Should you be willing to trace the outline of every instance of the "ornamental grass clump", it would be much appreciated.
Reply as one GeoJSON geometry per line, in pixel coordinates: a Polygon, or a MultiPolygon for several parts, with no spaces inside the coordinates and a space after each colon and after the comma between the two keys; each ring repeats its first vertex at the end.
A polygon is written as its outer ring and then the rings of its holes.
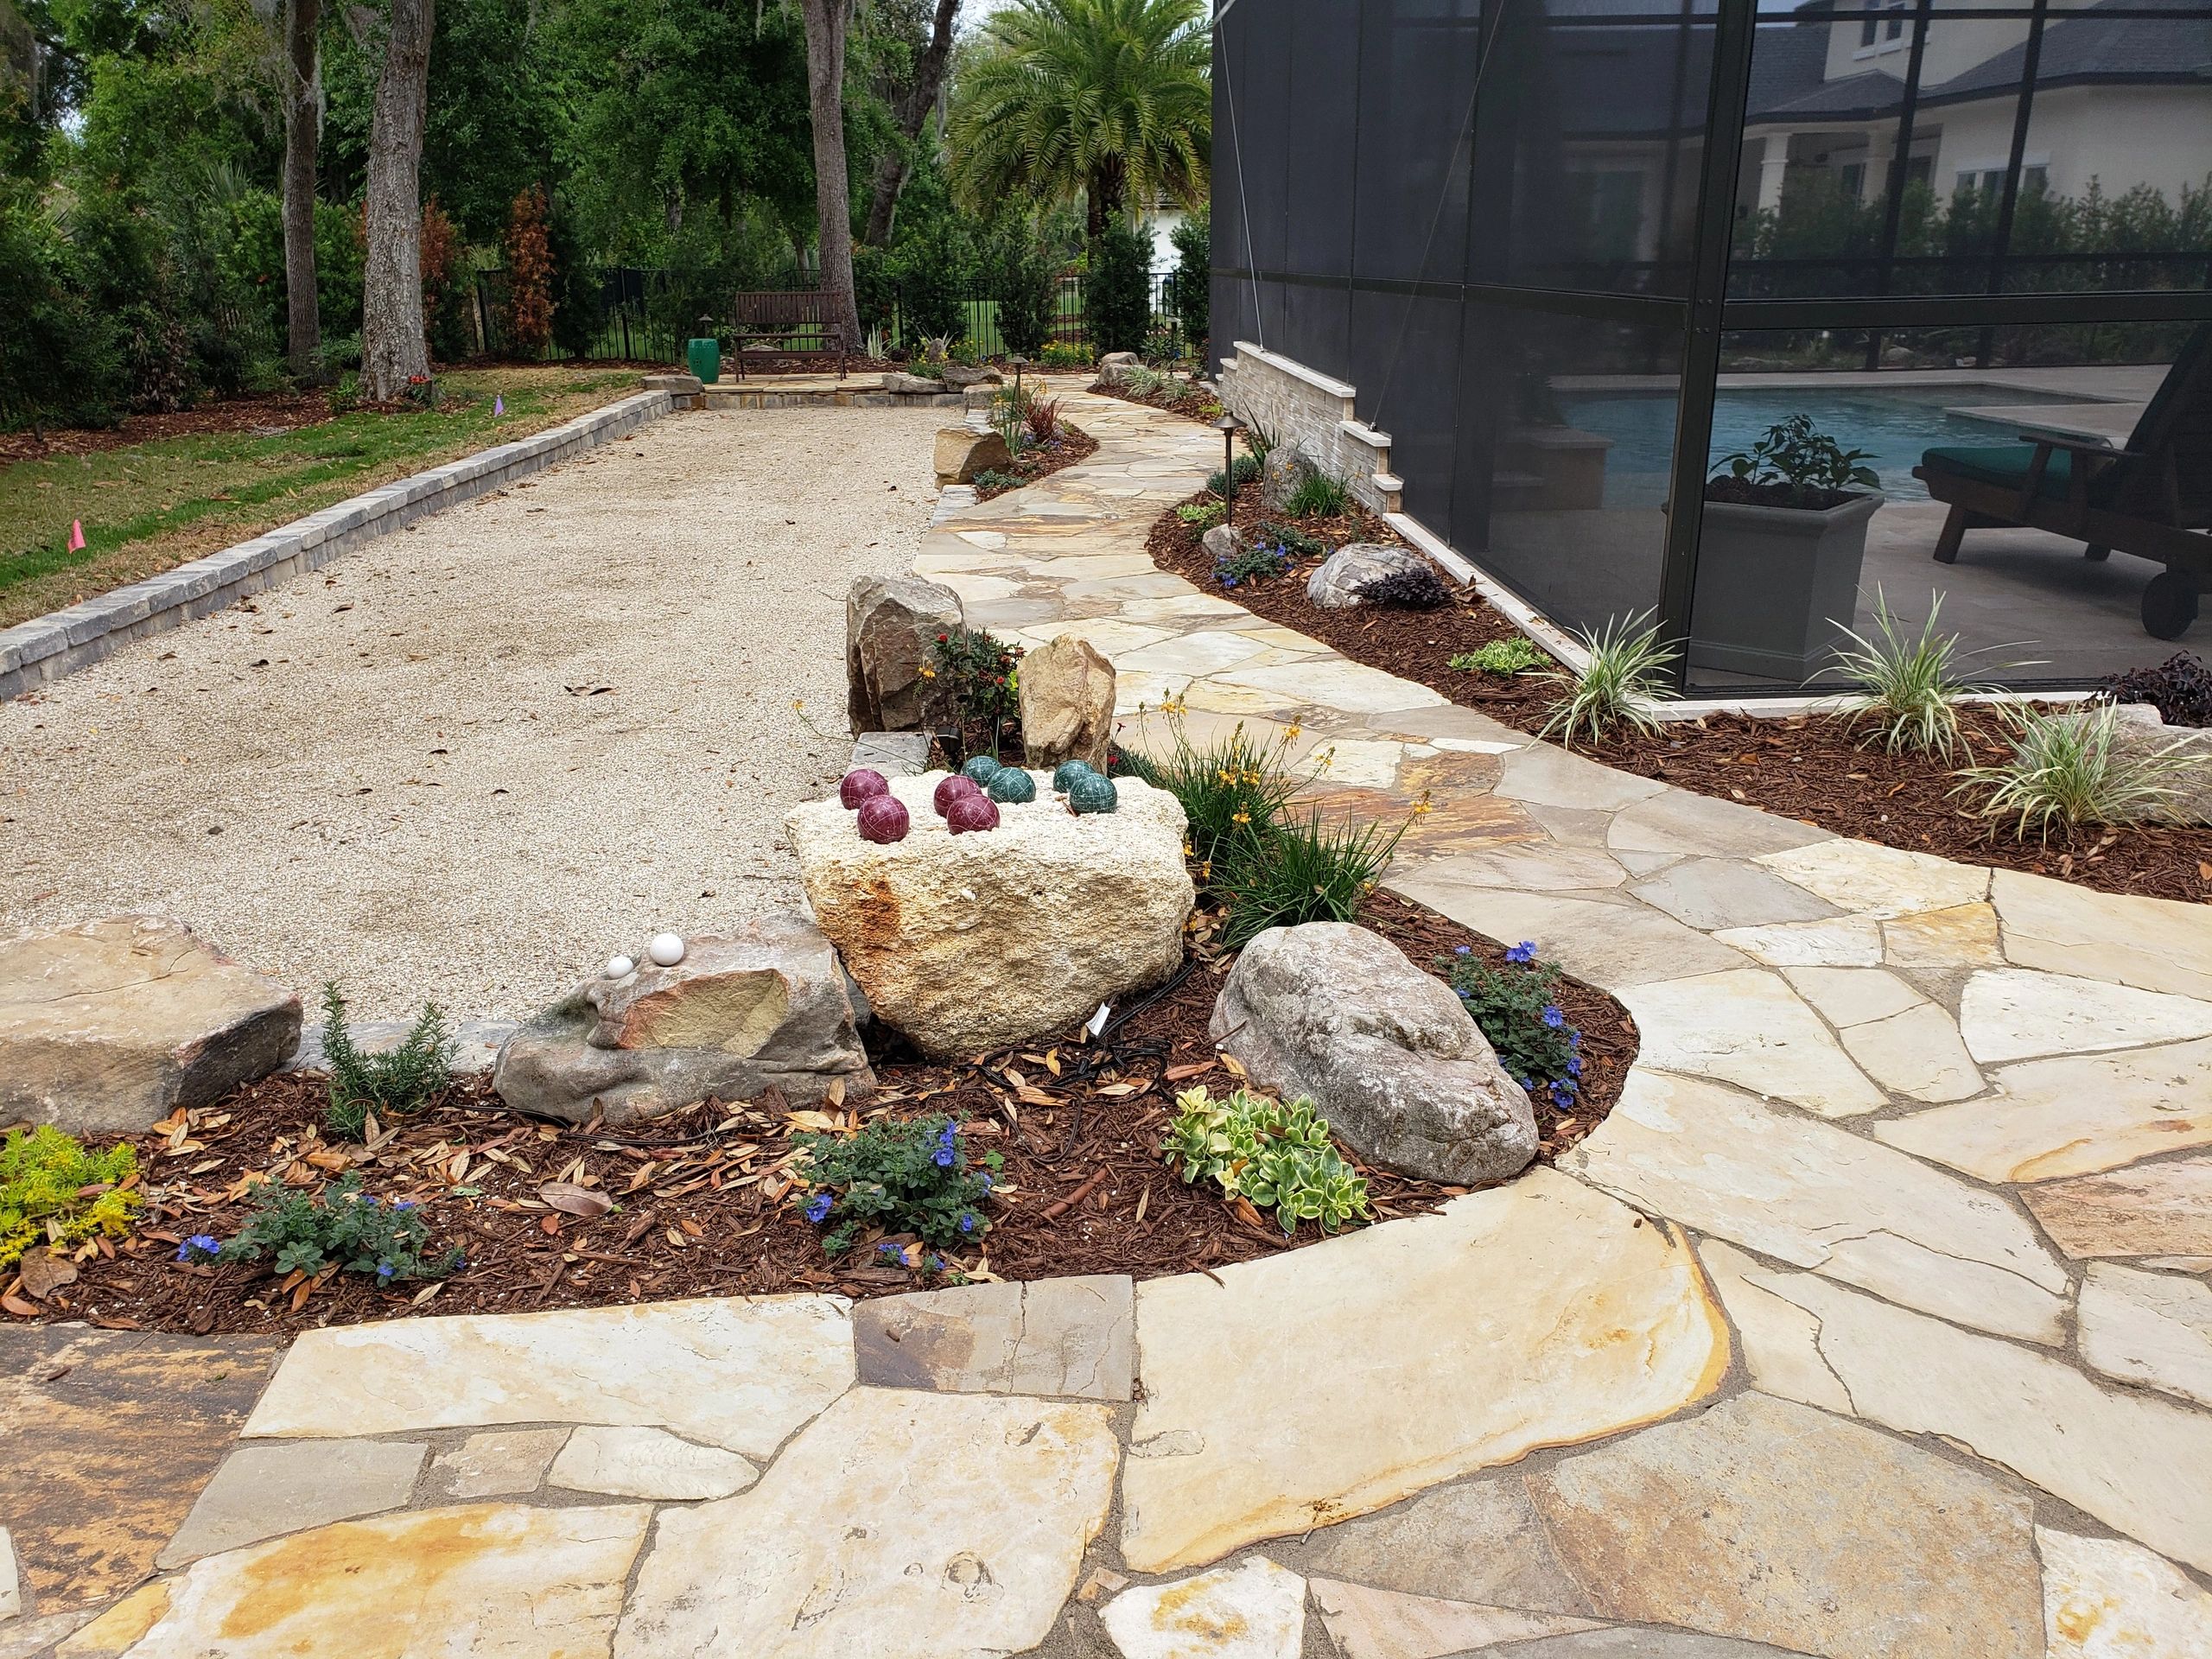
{"type": "Polygon", "coordinates": [[[1310,1098],[1286,1103],[1240,1088],[1217,1101],[1201,1085],[1177,1096],[1177,1117],[1166,1133],[1161,1153],[1187,1183],[1211,1179],[1230,1201],[1241,1198],[1260,1211],[1272,1209],[1287,1236],[1310,1219],[1328,1234],[1372,1215],[1365,1179],[1341,1156],[1310,1098]]]}
{"type": "Polygon", "coordinates": [[[2010,754],[1997,765],[1961,770],[1955,792],[1986,791],[1978,810],[1995,822],[2011,818],[2014,837],[2024,842],[2032,829],[2039,843],[2047,845],[2054,832],[2067,841],[2091,825],[2123,826],[2157,817],[2181,796],[2180,780],[2205,763],[2180,751],[2180,741],[2155,751],[2120,744],[2119,709],[2107,705],[2049,711],[2023,705],[2005,709],[2003,717],[2011,728],[2010,754]]]}
{"type": "Polygon", "coordinates": [[[1226,902],[1229,913],[1221,942],[1238,949],[1267,929],[1323,920],[1352,922],[1391,861],[1401,838],[1426,804],[1393,827],[1351,817],[1326,820],[1318,806],[1302,818],[1238,826],[1212,863],[1211,889],[1226,902]]]}
{"type": "Polygon", "coordinates": [[[10,1130],[0,1142],[0,1274],[14,1266],[31,1247],[41,1243],[74,1245],[99,1236],[118,1237],[126,1234],[142,1206],[135,1149],[126,1141],[102,1152],[88,1152],[77,1140],[53,1126],[42,1124],[28,1129],[10,1130]]]}
{"type": "Polygon", "coordinates": [[[1916,637],[1909,637],[1878,589],[1872,638],[1843,628],[1853,648],[1836,650],[1834,666],[1863,686],[1863,692],[1841,700],[1841,709],[1854,720],[1871,719],[1870,741],[1878,740],[1886,753],[1936,753],[1950,760],[1961,740],[1961,706],[1967,697],[1987,693],[1987,689],[1969,684],[1960,671],[1964,658],[1979,653],[1962,652],[1958,634],[1937,632],[1942,595],[1934,595],[1928,616],[1916,637]]]}
{"type": "Polygon", "coordinates": [[[1563,688],[1564,695],[1552,703],[1538,736],[1558,739],[1563,747],[1573,748],[1578,732],[1589,742],[1601,742],[1624,726],[1641,734],[1656,731],[1660,724],[1644,704],[1675,696],[1665,671],[1678,652],[1660,640],[1658,626],[1649,611],[1610,620],[1599,630],[1580,633],[1589,660],[1580,672],[1562,668],[1545,672],[1539,677],[1563,688]]]}
{"type": "Polygon", "coordinates": [[[349,1172],[313,1196],[270,1179],[257,1184],[250,1198],[253,1211],[237,1236],[220,1246],[207,1234],[190,1236],[180,1246],[176,1258],[182,1262],[256,1262],[272,1254],[274,1273],[319,1274],[329,1268],[374,1277],[379,1287],[412,1281],[442,1280],[467,1265],[464,1254],[457,1246],[433,1256],[431,1228],[415,1204],[404,1199],[385,1203],[362,1191],[359,1175],[349,1172]]]}
{"type": "Polygon", "coordinates": [[[368,1055],[355,1047],[346,1024],[346,1005],[334,982],[326,982],[322,990],[325,1026],[322,1044],[330,1086],[325,1121],[334,1133],[351,1139],[360,1139],[371,1115],[385,1121],[424,1109],[447,1086],[457,1043],[435,1003],[426,1003],[404,1039],[396,1048],[368,1055]]]}
{"type": "Polygon", "coordinates": [[[940,1115],[912,1119],[874,1118],[850,1135],[816,1132],[793,1137],[804,1160],[795,1173],[811,1189],[798,1206],[806,1220],[823,1230],[821,1241],[826,1254],[835,1258],[851,1249],[868,1233],[910,1233],[938,1250],[979,1244],[991,1224],[981,1206],[991,1192],[1003,1159],[995,1151],[971,1161],[956,1122],[940,1115]]]}
{"type": "Polygon", "coordinates": [[[1555,964],[1537,960],[1535,944],[1526,940],[1506,950],[1503,966],[1492,966],[1465,945],[1435,964],[1496,1052],[1500,1064],[1533,1100],[1544,1100],[1560,1112],[1573,1110],[1580,1097],[1583,1069],[1580,1033],[1567,1019],[1559,1000],[1561,972],[1555,964]]]}
{"type": "Polygon", "coordinates": [[[1189,738],[1180,699],[1171,699],[1160,708],[1168,727],[1169,741],[1164,755],[1123,753],[1118,764],[1123,771],[1175,796],[1186,814],[1186,851],[1204,873],[1221,855],[1230,838],[1246,826],[1271,824],[1309,778],[1289,766],[1289,752],[1300,733],[1298,728],[1283,728],[1267,742],[1255,739],[1240,721],[1228,735],[1199,745],[1189,738]]]}
{"type": "Polygon", "coordinates": [[[1343,480],[1317,469],[1305,474],[1287,502],[1287,511],[1294,517],[1335,518],[1349,511],[1351,499],[1348,485],[1343,480]]]}

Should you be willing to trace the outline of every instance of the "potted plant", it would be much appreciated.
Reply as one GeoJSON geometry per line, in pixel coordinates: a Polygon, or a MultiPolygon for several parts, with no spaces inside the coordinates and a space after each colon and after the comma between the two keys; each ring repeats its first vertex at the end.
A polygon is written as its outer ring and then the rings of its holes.
{"type": "Polygon", "coordinates": [[[1748,449],[1721,457],[1707,482],[1697,563],[1689,656],[1690,665],[1799,684],[1834,664],[1834,654],[1854,620],[1868,523],[1883,501],[1877,474],[1863,463],[1866,451],[1845,449],[1800,413],[1774,425],[1748,449]]]}

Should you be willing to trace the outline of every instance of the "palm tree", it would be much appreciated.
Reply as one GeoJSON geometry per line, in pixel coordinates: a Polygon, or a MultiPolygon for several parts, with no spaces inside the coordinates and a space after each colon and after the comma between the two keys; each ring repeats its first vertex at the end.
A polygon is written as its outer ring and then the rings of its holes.
{"type": "Polygon", "coordinates": [[[1018,0],[990,18],[976,58],[960,73],[949,128],[950,165],[956,188],[972,207],[987,212],[1013,195],[1053,203],[1084,197],[1089,235],[1099,238],[1109,217],[1165,195],[1192,207],[1202,204],[1207,194],[1211,143],[1210,32],[1205,0],[1018,0]]]}

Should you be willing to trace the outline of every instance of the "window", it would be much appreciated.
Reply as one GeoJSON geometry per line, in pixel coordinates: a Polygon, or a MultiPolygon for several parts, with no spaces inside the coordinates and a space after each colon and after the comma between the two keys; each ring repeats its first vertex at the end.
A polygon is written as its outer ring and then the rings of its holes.
{"type": "Polygon", "coordinates": [[[1861,26],[1860,46],[1861,51],[1880,49],[1902,42],[1909,0],[1865,0],[1865,16],[1861,26]]]}

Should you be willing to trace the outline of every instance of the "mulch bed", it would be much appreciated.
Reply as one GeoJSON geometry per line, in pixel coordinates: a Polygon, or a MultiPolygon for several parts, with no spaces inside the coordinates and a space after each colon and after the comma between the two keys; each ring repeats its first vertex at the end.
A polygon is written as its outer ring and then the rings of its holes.
{"type": "MultiPolygon", "coordinates": [[[[1626,735],[1581,751],[1620,769],[1799,820],[1833,832],[1967,862],[2028,871],[2118,893],[2212,903],[2212,828],[2144,825],[2091,834],[2075,844],[2023,842],[1975,811],[1975,797],[1953,793],[1960,766],[1997,763],[2006,752],[1996,715],[1970,708],[1963,715],[1968,749],[1952,762],[1921,754],[1891,755],[1860,742],[1864,729],[1833,715],[1764,718],[1734,713],[1670,723],[1653,736],[1626,735]]],[[[1452,669],[1448,659],[1495,640],[1522,637],[1514,623],[1471,590],[1456,590],[1450,606],[1435,611],[1323,610],[1306,600],[1305,581],[1318,561],[1306,561],[1279,576],[1240,584],[1232,597],[1246,608],[1321,641],[1345,657],[1412,681],[1525,733],[1539,730],[1560,690],[1535,672],[1506,677],[1452,669]]],[[[1147,544],[1154,563],[1209,592],[1221,592],[1198,535],[1171,510],[1154,523],[1147,544]]],[[[1351,522],[1297,523],[1332,549],[1354,539],[1399,540],[1363,510],[1351,522]]],[[[1234,522],[1249,531],[1263,520],[1254,492],[1239,493],[1234,522]]]]}
{"type": "Polygon", "coordinates": [[[329,420],[332,413],[326,393],[318,391],[235,398],[174,412],[125,416],[113,429],[51,429],[42,436],[29,431],[0,434],[0,465],[62,456],[85,455],[168,439],[241,432],[266,436],[329,420]]]}
{"type": "MultiPolygon", "coordinates": [[[[1229,958],[1199,941],[1179,978],[1129,1007],[1096,1041],[1008,1052],[955,1066],[879,1054],[880,1090],[861,1109],[957,1117],[974,1153],[1001,1152],[1003,1199],[981,1255],[946,1260],[943,1274],[889,1266],[865,1243],[841,1263],[829,1262],[798,1209],[787,1171],[791,1132],[858,1122],[849,1108],[793,1113],[778,1097],[728,1106],[715,1102],[621,1133],[544,1123],[507,1110],[480,1078],[455,1085],[433,1107],[401,1122],[372,1150],[322,1139],[323,1084],[311,1074],[272,1077],[137,1140],[149,1203],[137,1235],[79,1264],[77,1280],[51,1291],[41,1319],[83,1319],[104,1328],[280,1333],[409,1314],[512,1312],[713,1295],[825,1290],[865,1298],[951,1282],[957,1274],[1020,1280],[1096,1272],[1151,1276],[1206,1269],[1319,1242],[1311,1223],[1292,1236],[1237,1213],[1211,1187],[1186,1185],[1158,1154],[1176,1091],[1203,1083],[1222,1094],[1236,1081],[1215,1053],[1206,1027],[1229,958]],[[438,1249],[461,1244],[470,1265],[449,1280],[381,1291],[360,1274],[292,1281],[247,1265],[182,1267],[173,1258],[188,1235],[233,1236],[245,1218],[245,1176],[264,1171],[299,1187],[315,1187],[352,1166],[372,1193],[420,1203],[438,1249]],[[616,1207],[592,1218],[550,1208],[538,1189],[557,1179],[606,1192],[616,1207]]],[[[1610,996],[1570,980],[1559,1000],[1583,1035],[1583,1098],[1571,1116],[1537,1105],[1546,1162],[1588,1134],[1617,1099],[1637,1048],[1634,1023],[1610,996]]],[[[1396,894],[1375,894],[1362,917],[1425,969],[1463,944],[1496,964],[1503,948],[1396,894]]],[[[1379,1217],[1427,1211],[1463,1190],[1366,1170],[1379,1217]]]]}
{"type": "Polygon", "coordinates": [[[1014,459],[1013,468],[1017,482],[977,487],[977,499],[982,502],[1027,486],[1089,458],[1099,448],[1097,439],[1065,420],[1059,424],[1062,435],[1024,452],[1014,459]]]}
{"type": "Polygon", "coordinates": [[[1172,395],[1165,390],[1148,397],[1140,397],[1125,387],[1099,380],[1085,388],[1091,393],[1163,410],[1206,423],[1219,416],[1221,406],[1212,395],[1185,380],[1176,382],[1181,389],[1172,395]]]}

